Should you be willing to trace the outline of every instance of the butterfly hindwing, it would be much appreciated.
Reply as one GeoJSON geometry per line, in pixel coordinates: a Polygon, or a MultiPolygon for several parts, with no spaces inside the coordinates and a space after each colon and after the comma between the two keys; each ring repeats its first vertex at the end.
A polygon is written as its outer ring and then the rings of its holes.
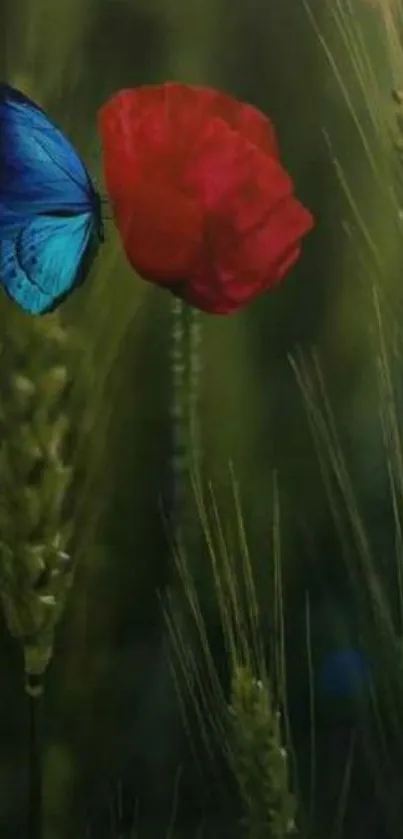
{"type": "Polygon", "coordinates": [[[20,229],[17,235],[0,241],[0,279],[7,293],[26,311],[32,314],[42,314],[52,310],[72,289],[82,278],[82,269],[94,232],[92,214],[88,213],[66,218],[48,216],[38,217],[20,229]]]}
{"type": "Polygon", "coordinates": [[[40,291],[38,287],[33,285],[19,265],[16,254],[16,244],[15,239],[0,240],[0,247],[1,283],[6,292],[23,310],[32,314],[39,314],[47,310],[48,297],[40,291]]]}
{"type": "Polygon", "coordinates": [[[5,84],[0,84],[0,236],[2,223],[10,225],[12,221],[17,227],[20,216],[57,212],[72,213],[86,212],[94,208],[97,197],[86,168],[71,143],[39,107],[20,92],[5,84]]]}

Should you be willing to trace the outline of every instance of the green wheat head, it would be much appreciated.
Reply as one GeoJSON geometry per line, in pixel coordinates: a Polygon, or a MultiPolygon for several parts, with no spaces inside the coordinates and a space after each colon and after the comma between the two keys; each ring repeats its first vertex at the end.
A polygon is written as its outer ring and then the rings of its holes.
{"type": "Polygon", "coordinates": [[[296,800],[289,789],[288,756],[282,741],[280,715],[275,706],[269,680],[264,682],[255,678],[250,667],[239,665],[233,668],[230,705],[229,710],[231,721],[231,743],[234,771],[239,784],[245,808],[244,824],[245,834],[249,839],[283,839],[295,830],[296,800]]]}
{"type": "Polygon", "coordinates": [[[69,458],[69,451],[73,430],[65,399],[70,383],[69,361],[71,349],[67,334],[55,315],[41,319],[28,319],[21,322],[10,320],[2,349],[2,376],[0,384],[0,423],[1,429],[0,464],[0,593],[5,617],[10,633],[23,644],[27,691],[40,691],[40,678],[46,669],[52,654],[54,630],[63,608],[72,579],[72,564],[65,550],[72,530],[66,507],[73,471],[69,458]]]}
{"type": "Polygon", "coordinates": [[[178,576],[177,597],[170,591],[164,610],[172,648],[172,666],[186,730],[192,741],[191,726],[188,716],[189,704],[196,713],[200,735],[213,771],[217,745],[239,787],[243,806],[242,833],[249,839],[283,839],[295,830],[297,802],[291,790],[288,756],[289,733],[285,691],[284,624],[280,562],[278,485],[274,481],[273,516],[273,596],[272,609],[276,642],[272,652],[275,674],[269,678],[265,661],[264,648],[253,562],[248,549],[237,483],[231,470],[230,477],[232,484],[236,536],[231,541],[226,538],[229,522],[222,519],[211,485],[206,497],[197,475],[194,482],[195,498],[207,550],[203,566],[216,604],[208,609],[194,575],[193,559],[180,545],[176,546],[175,559],[178,576]],[[209,623],[213,613],[219,619],[231,678],[230,693],[228,698],[216,667],[209,641],[209,623]],[[284,714],[284,733],[280,722],[279,706],[284,714]]]}

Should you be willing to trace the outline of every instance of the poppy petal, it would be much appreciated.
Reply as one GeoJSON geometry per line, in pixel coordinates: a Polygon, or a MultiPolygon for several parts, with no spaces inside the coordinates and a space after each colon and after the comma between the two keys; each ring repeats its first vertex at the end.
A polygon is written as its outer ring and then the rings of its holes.
{"type": "Polygon", "coordinates": [[[313,227],[313,217],[294,196],[292,181],[280,162],[276,135],[271,122],[253,106],[240,103],[227,94],[205,87],[198,87],[173,82],[120,91],[101,109],[99,121],[103,142],[105,178],[116,220],[129,262],[144,278],[158,283],[199,308],[216,313],[234,311],[264,290],[276,285],[299,257],[302,237],[313,227]]]}
{"type": "Polygon", "coordinates": [[[193,187],[197,186],[208,219],[203,250],[204,263],[187,292],[187,300],[200,307],[203,295],[211,306],[210,291],[215,286],[225,298],[225,311],[234,310],[261,291],[276,284],[299,255],[299,239],[313,226],[312,215],[293,196],[291,179],[279,163],[272,157],[267,157],[237,134],[230,138],[231,130],[213,121],[200,142],[199,157],[195,159],[190,177],[193,187]]]}

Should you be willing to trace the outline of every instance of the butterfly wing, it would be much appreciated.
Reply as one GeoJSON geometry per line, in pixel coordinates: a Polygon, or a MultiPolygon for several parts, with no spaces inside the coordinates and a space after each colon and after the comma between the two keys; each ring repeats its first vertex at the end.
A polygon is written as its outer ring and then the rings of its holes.
{"type": "Polygon", "coordinates": [[[52,216],[37,217],[6,239],[0,239],[0,281],[8,295],[27,312],[31,314],[43,314],[54,309],[71,290],[84,279],[94,258],[99,245],[99,239],[95,231],[92,212],[65,218],[52,216]]]}
{"type": "Polygon", "coordinates": [[[58,127],[54,125],[40,108],[23,94],[6,84],[0,84],[0,235],[7,236],[10,229],[17,229],[22,220],[28,216],[51,213],[68,214],[86,213],[91,210],[95,212],[99,207],[99,199],[86,168],[72,145],[58,127]]]}

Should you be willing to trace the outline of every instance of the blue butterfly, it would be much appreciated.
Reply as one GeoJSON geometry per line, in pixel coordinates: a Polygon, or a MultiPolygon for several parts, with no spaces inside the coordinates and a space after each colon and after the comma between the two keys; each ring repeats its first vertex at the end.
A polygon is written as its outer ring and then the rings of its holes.
{"type": "Polygon", "coordinates": [[[82,161],[71,144],[63,134],[49,119],[42,109],[20,92],[6,84],[0,84],[0,283],[11,298],[25,311],[31,314],[42,314],[52,311],[86,277],[104,236],[101,214],[101,200],[82,161]]]}

